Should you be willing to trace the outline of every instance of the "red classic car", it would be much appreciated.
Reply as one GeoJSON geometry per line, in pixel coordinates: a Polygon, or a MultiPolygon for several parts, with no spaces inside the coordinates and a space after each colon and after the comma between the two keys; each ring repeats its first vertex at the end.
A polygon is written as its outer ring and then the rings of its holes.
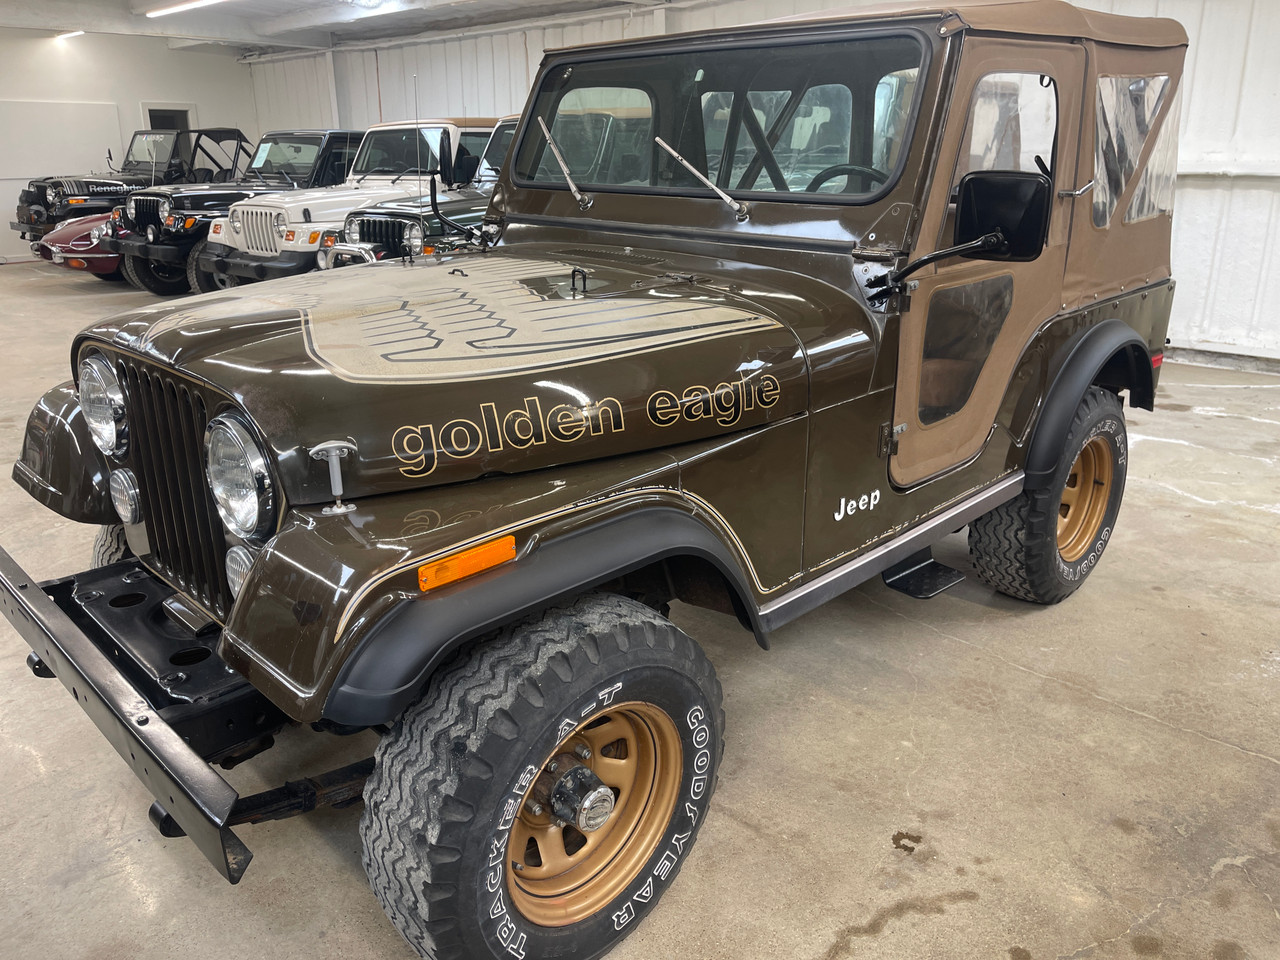
{"type": "Polygon", "coordinates": [[[33,244],[33,251],[43,259],[66,268],[90,273],[104,280],[117,281],[125,279],[118,254],[105,251],[97,244],[103,233],[104,226],[111,217],[111,213],[106,213],[72,219],[65,222],[33,244]]]}

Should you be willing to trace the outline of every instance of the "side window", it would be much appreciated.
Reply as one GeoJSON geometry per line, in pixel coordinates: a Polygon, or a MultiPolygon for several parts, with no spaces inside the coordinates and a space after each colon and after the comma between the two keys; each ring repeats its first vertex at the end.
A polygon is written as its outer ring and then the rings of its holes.
{"type": "Polygon", "coordinates": [[[1181,94],[1179,90],[1165,120],[1147,166],[1142,173],[1125,217],[1125,223],[1136,222],[1162,216],[1172,216],[1176,185],[1181,94]]]}
{"type": "Polygon", "coordinates": [[[465,131],[460,134],[460,147],[465,149],[471,154],[475,156],[481,156],[489,140],[490,136],[490,132],[483,132],[465,131]]]}
{"type": "Polygon", "coordinates": [[[881,78],[875,91],[875,111],[873,131],[872,166],[881,173],[890,173],[897,165],[907,132],[919,71],[917,67],[892,73],[881,78]]]}
{"type": "Polygon", "coordinates": [[[1041,172],[1041,162],[1047,170],[1054,170],[1054,150],[1058,119],[1057,90],[1053,78],[1037,74],[1008,72],[988,74],[981,79],[975,88],[967,125],[952,183],[953,189],[968,172],[992,170],[1028,172],[1041,172]]]}
{"type": "MultiPolygon", "coordinates": [[[[1153,122],[1163,106],[1169,85],[1169,77],[1162,75],[1153,77],[1129,77],[1107,76],[1099,77],[1096,111],[1095,166],[1095,187],[1093,193],[1093,220],[1096,227],[1105,228],[1110,224],[1120,197],[1137,170],[1138,162],[1153,122]]],[[[1167,146],[1176,162],[1176,133],[1173,143],[1167,146]]]]}

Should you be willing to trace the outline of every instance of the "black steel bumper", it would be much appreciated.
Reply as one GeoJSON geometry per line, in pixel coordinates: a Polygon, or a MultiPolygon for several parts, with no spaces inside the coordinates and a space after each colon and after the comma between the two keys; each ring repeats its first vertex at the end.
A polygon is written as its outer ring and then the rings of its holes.
{"type": "Polygon", "coordinates": [[[202,270],[210,273],[230,275],[246,280],[266,280],[298,275],[316,268],[316,251],[312,250],[280,253],[273,259],[248,255],[228,246],[209,244],[200,256],[199,265],[202,270]]]}
{"type": "Polygon", "coordinates": [[[130,235],[125,237],[102,237],[98,242],[102,249],[125,256],[137,256],[152,261],[176,264],[185,263],[191,248],[194,244],[195,238],[189,243],[149,243],[144,236],[130,235]]]}
{"type": "Polygon", "coordinates": [[[55,223],[24,223],[16,221],[10,221],[10,228],[22,234],[26,239],[38,240],[57,228],[59,224],[55,223]]]}
{"type": "Polygon", "coordinates": [[[35,584],[4,549],[0,549],[0,610],[31,647],[41,666],[54,674],[161,805],[228,881],[237,883],[253,856],[230,828],[239,795],[214,769],[181,732],[181,709],[158,707],[146,699],[107,649],[123,660],[120,648],[95,643],[86,630],[92,626],[87,614],[73,619],[72,580],[35,584]]]}

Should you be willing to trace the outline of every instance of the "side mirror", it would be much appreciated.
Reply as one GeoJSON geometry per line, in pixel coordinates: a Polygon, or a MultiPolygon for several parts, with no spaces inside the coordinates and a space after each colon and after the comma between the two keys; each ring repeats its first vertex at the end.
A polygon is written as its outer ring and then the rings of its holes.
{"type": "Polygon", "coordinates": [[[472,182],[476,177],[480,163],[480,157],[470,154],[458,157],[453,170],[456,184],[466,184],[472,182]]]}
{"type": "Polygon", "coordinates": [[[978,171],[966,175],[959,183],[955,235],[955,245],[967,244],[998,231],[1005,243],[993,249],[965,253],[966,258],[997,261],[1025,262],[1037,259],[1044,249],[1047,239],[1053,187],[1049,179],[1041,173],[996,171],[978,171]]]}
{"type": "Polygon", "coordinates": [[[438,170],[441,181],[447,185],[452,185],[454,181],[454,173],[453,152],[449,130],[445,130],[441,132],[439,166],[438,170]]]}

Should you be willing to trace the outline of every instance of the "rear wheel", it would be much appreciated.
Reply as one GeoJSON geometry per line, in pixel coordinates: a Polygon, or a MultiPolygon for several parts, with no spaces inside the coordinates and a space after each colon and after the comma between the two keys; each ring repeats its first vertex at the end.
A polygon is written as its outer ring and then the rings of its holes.
{"type": "Polygon", "coordinates": [[[697,833],[716,781],[723,731],[720,688],[713,669],[694,641],[650,608],[623,597],[596,595],[506,629],[459,655],[439,673],[378,746],[376,769],[366,785],[362,831],[365,865],[372,887],[395,926],[423,957],[598,957],[633,929],[671,884],[697,833]]]}
{"type": "Polygon", "coordinates": [[[1122,499],[1127,469],[1127,437],[1120,398],[1108,391],[1092,386],[1080,403],[1068,433],[1059,465],[1050,483],[1042,489],[1027,491],[971,523],[968,544],[978,576],[994,588],[1013,597],[1046,604],[1057,603],[1078,589],[1100,559],[1111,538],[1122,499]]]}
{"type": "Polygon", "coordinates": [[[129,263],[140,287],[160,296],[171,296],[185,294],[191,291],[185,268],[181,265],[170,264],[137,256],[125,256],[125,261],[129,263]]]}
{"type": "Polygon", "coordinates": [[[206,271],[199,264],[200,256],[208,244],[208,240],[202,240],[193,246],[188,255],[186,266],[186,273],[190,289],[196,293],[205,293],[236,287],[239,283],[239,279],[232,275],[206,271]]]}

